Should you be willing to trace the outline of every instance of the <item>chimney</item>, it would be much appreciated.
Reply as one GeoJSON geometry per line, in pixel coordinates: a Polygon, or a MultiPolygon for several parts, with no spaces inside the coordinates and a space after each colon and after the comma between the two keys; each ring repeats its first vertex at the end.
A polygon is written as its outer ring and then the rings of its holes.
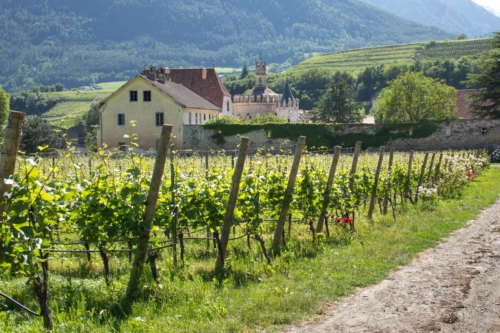
{"type": "Polygon", "coordinates": [[[205,80],[207,79],[207,69],[203,68],[202,71],[202,79],[205,80]]]}
{"type": "Polygon", "coordinates": [[[155,81],[156,79],[156,68],[154,66],[150,66],[149,78],[151,81],[155,81]]]}
{"type": "Polygon", "coordinates": [[[170,81],[171,81],[170,70],[167,68],[161,67],[159,73],[159,79],[158,81],[164,84],[165,82],[170,81]]]}

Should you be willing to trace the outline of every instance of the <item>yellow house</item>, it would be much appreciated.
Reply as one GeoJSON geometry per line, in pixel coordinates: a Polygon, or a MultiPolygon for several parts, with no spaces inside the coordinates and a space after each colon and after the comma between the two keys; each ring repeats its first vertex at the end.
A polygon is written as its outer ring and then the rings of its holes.
{"type": "Polygon", "coordinates": [[[100,128],[98,132],[97,141],[99,147],[114,148],[129,144],[131,134],[137,134],[139,138],[135,141],[139,146],[138,151],[145,151],[156,149],[163,124],[173,124],[173,140],[176,149],[182,149],[183,135],[183,125],[202,124],[215,117],[219,116],[221,109],[203,97],[181,84],[171,82],[167,72],[160,80],[151,80],[143,75],[138,75],[120,88],[99,105],[100,117],[100,128]],[[135,122],[136,126],[131,128],[131,121],[135,122]]]}

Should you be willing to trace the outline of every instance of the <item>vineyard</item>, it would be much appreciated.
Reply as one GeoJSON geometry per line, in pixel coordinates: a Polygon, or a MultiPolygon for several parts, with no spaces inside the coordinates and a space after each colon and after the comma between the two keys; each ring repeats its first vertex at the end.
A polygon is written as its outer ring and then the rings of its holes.
{"type": "Polygon", "coordinates": [[[490,39],[473,39],[471,40],[443,41],[424,43],[417,43],[367,48],[325,54],[308,59],[291,69],[290,73],[298,72],[314,68],[329,69],[337,71],[347,71],[357,75],[368,66],[406,64],[410,64],[417,60],[452,59],[458,59],[463,56],[476,56],[491,49],[491,44],[490,39]]]}
{"type": "MultiPolygon", "coordinates": [[[[45,327],[59,332],[132,331],[143,324],[141,317],[130,318],[125,329],[119,323],[136,310],[134,303],[153,302],[168,317],[169,331],[198,331],[202,325],[216,324],[219,319],[232,316],[218,294],[227,293],[227,283],[234,283],[236,289],[264,283],[264,276],[289,276],[291,263],[301,258],[311,258],[324,251],[338,255],[374,227],[374,216],[385,216],[395,222],[410,209],[433,211],[444,201],[459,196],[469,183],[476,182],[489,162],[481,151],[397,153],[382,147],[378,153],[362,152],[360,142],[354,147],[310,152],[304,149],[306,137],[284,146],[278,151],[265,149],[249,150],[246,137],[234,151],[188,153],[171,151],[166,156],[170,134],[165,127],[157,157],[148,157],[116,151],[100,151],[94,155],[82,156],[71,150],[60,152],[46,151],[42,146],[37,156],[17,155],[15,175],[4,180],[4,214],[0,223],[0,293],[11,292],[12,301],[0,302],[0,327],[5,331],[39,331],[43,321],[35,317],[27,318],[21,307],[37,316],[41,313],[45,327]],[[83,316],[90,316],[87,327],[71,326],[83,316]],[[207,301],[208,288],[216,288],[211,297],[207,301]],[[182,316],[193,319],[182,324],[182,316]]],[[[294,293],[286,287],[271,285],[269,289],[285,298],[294,293]]],[[[331,259],[349,265],[349,257],[331,259]]]]}

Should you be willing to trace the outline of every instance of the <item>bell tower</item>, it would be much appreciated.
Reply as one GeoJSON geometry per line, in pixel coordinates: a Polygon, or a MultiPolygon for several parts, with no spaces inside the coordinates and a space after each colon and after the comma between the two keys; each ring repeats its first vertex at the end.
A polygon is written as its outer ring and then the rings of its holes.
{"type": "Polygon", "coordinates": [[[256,87],[266,87],[267,85],[266,62],[263,61],[262,57],[262,53],[260,53],[260,58],[256,63],[256,87]]]}

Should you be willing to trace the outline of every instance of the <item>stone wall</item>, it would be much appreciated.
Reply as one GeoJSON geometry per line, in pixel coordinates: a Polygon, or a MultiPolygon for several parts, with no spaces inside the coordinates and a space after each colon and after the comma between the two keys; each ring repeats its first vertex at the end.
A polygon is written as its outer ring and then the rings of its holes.
{"type": "Polygon", "coordinates": [[[413,139],[398,139],[391,142],[388,146],[393,147],[398,150],[420,150],[473,149],[478,149],[485,148],[489,146],[500,146],[500,120],[455,120],[442,123],[437,131],[427,138],[413,139]],[[487,130],[483,135],[483,129],[487,130]]]}
{"type": "MultiPolygon", "coordinates": [[[[385,147],[393,147],[397,150],[417,150],[478,149],[485,148],[489,146],[500,146],[500,119],[498,120],[454,120],[441,123],[433,134],[425,138],[413,138],[397,139],[387,143],[385,147]],[[483,134],[484,129],[487,131],[483,134]]],[[[217,131],[205,129],[201,126],[185,125],[184,128],[183,149],[203,150],[212,149],[216,150],[223,149],[227,150],[234,149],[239,144],[240,140],[238,136],[230,136],[224,137],[225,143],[218,146],[212,138],[217,131]]],[[[261,130],[243,134],[250,139],[250,147],[254,148],[266,146],[278,148],[286,142],[291,140],[283,139],[270,139],[264,130],[261,130]]],[[[337,135],[356,133],[374,135],[383,125],[363,124],[343,124],[337,135]]],[[[369,142],[364,142],[364,147],[369,146],[369,142]]]]}

